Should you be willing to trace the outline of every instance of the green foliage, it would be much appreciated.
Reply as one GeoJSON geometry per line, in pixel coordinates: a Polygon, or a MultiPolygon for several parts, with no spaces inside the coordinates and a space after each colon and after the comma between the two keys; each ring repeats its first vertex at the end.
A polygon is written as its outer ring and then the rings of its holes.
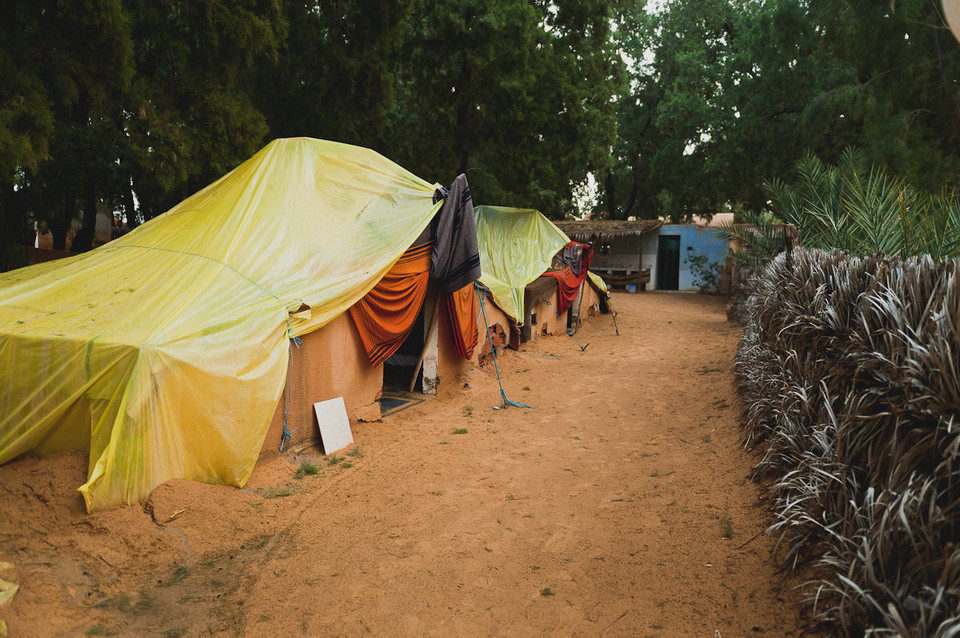
{"type": "MultiPolygon", "coordinates": [[[[308,135],[372,147],[425,178],[445,183],[466,170],[477,201],[535,207],[556,218],[574,211],[574,195],[592,174],[599,180],[604,198],[597,211],[611,218],[667,216],[675,220],[727,210],[758,212],[768,207],[762,183],[789,180],[796,160],[808,152],[828,163],[838,162],[845,147],[857,146],[868,163],[927,192],[953,192],[960,181],[960,114],[954,79],[960,75],[960,46],[943,27],[937,2],[854,0],[811,3],[804,0],[668,0],[649,10],[641,0],[456,0],[284,0],[206,0],[189,3],[107,0],[76,3],[8,1],[0,10],[0,252],[9,266],[19,261],[5,246],[22,243],[32,225],[44,222],[62,247],[69,227],[83,219],[74,247],[90,246],[97,203],[104,203],[136,225],[167,209],[248,158],[269,137],[308,135]]],[[[928,224],[916,227],[931,254],[952,254],[947,229],[956,207],[943,198],[929,203],[928,224]]],[[[863,196],[875,199],[886,181],[866,173],[863,196]]],[[[878,211],[891,220],[895,208],[878,211]]]]}
{"type": "Polygon", "coordinates": [[[930,192],[956,189],[960,175],[960,116],[954,79],[960,75],[960,46],[944,27],[938,3],[918,0],[891,3],[861,0],[810,3],[803,0],[671,0],[653,14],[638,13],[623,19],[622,47],[636,62],[631,69],[630,91],[619,100],[615,168],[605,176],[603,213],[612,218],[669,216],[675,219],[730,208],[758,212],[767,207],[761,184],[774,179],[789,179],[795,161],[809,151],[828,162],[837,161],[846,146],[860,147],[868,161],[930,192]]]}
{"type": "Polygon", "coordinates": [[[0,33],[0,66],[3,76],[0,98],[0,244],[22,241],[25,228],[41,221],[54,233],[54,247],[63,249],[70,224],[83,218],[71,249],[86,250],[91,246],[98,202],[125,213],[131,226],[151,217],[228,171],[258,148],[267,132],[266,120],[252,107],[248,79],[251,68],[274,49],[285,28],[276,6],[267,0],[217,1],[181,4],[111,0],[82,3],[25,2],[14,0],[4,5],[0,33]],[[134,197],[141,203],[136,212],[134,197]]]}
{"type": "Polygon", "coordinates": [[[310,475],[315,475],[319,474],[319,469],[316,465],[306,461],[303,461],[295,474],[295,478],[301,479],[305,476],[310,475]]]}
{"type": "Polygon", "coordinates": [[[856,255],[879,253],[898,256],[929,255],[936,260],[960,256],[960,201],[955,196],[927,194],[915,188],[902,176],[889,174],[881,167],[869,164],[861,150],[847,149],[841,155],[836,165],[827,164],[810,154],[797,163],[796,181],[793,185],[776,180],[767,185],[766,190],[773,207],[785,222],[797,225],[801,232],[801,243],[810,248],[846,250],[856,255]]]}
{"type": "Polygon", "coordinates": [[[787,569],[813,563],[815,583],[814,618],[839,635],[941,636],[957,627],[955,592],[960,588],[960,549],[952,542],[960,525],[955,459],[957,436],[955,427],[960,387],[956,351],[960,338],[960,261],[935,262],[928,257],[892,258],[798,249],[790,258],[778,257],[754,279],[735,369],[743,411],[745,445],[762,452],[754,474],[769,490],[777,520],[769,531],[776,536],[787,569]]]}
{"type": "Polygon", "coordinates": [[[767,213],[758,213],[744,212],[739,215],[739,219],[734,223],[724,225],[718,231],[718,235],[729,242],[733,242],[734,248],[727,254],[735,263],[747,268],[758,268],[763,266],[783,250],[784,242],[782,224],[775,223],[771,215],[767,213]]]}
{"type": "Polygon", "coordinates": [[[718,292],[722,265],[719,261],[712,261],[705,255],[693,253],[686,256],[684,262],[689,266],[692,277],[692,284],[697,287],[701,293],[707,293],[718,292]]]}
{"type": "Polygon", "coordinates": [[[614,102],[612,98],[622,87],[624,65],[610,37],[613,6],[620,4],[593,0],[565,0],[549,3],[532,3],[526,0],[480,1],[415,0],[398,76],[398,90],[386,142],[399,162],[417,173],[448,181],[458,172],[467,171],[476,201],[534,207],[557,219],[573,209],[572,194],[574,185],[585,180],[589,171],[601,171],[611,164],[609,149],[615,141],[614,102]]]}
{"type": "Polygon", "coordinates": [[[614,150],[617,166],[606,176],[604,209],[611,218],[670,216],[675,222],[694,214],[709,215],[732,206],[756,211],[763,206],[760,185],[766,178],[786,172],[809,141],[800,113],[816,91],[817,61],[806,54],[817,39],[803,11],[793,2],[773,1],[706,0],[701,2],[673,0],[656,13],[630,16],[621,45],[636,61],[631,70],[631,89],[619,102],[618,140],[614,150]]]}

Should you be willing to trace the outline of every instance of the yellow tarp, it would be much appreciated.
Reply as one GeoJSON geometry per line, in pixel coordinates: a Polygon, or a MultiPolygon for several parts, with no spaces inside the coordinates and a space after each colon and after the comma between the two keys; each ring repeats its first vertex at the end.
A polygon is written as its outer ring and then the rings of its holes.
{"type": "Polygon", "coordinates": [[[537,210],[490,206],[477,206],[475,210],[477,234],[481,263],[481,276],[479,281],[489,289],[498,307],[519,324],[523,323],[524,287],[539,277],[550,267],[553,258],[570,240],[561,230],[537,210]]]}
{"type": "Polygon", "coordinates": [[[88,481],[80,487],[89,511],[144,500],[158,484],[176,477],[242,486],[251,474],[285,383],[290,336],[305,334],[330,322],[368,292],[418,236],[440,206],[431,203],[435,187],[370,150],[329,142],[301,138],[274,141],[226,176],[131,233],[89,253],[0,275],[0,464],[31,450],[42,455],[73,449],[90,450],[88,481]]]}
{"type": "Polygon", "coordinates": [[[597,288],[609,294],[609,288],[603,279],[597,274],[593,272],[588,270],[587,275],[597,288]]]}

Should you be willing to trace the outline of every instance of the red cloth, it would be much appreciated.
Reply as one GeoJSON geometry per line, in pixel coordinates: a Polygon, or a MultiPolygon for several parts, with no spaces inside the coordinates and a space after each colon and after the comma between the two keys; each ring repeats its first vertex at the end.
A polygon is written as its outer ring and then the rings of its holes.
{"type": "MultiPolygon", "coordinates": [[[[593,250],[591,245],[581,244],[582,248],[580,275],[575,275],[569,266],[561,270],[544,272],[544,276],[554,277],[558,283],[557,313],[562,314],[570,308],[584,279],[587,275],[588,270],[593,258],[593,250]]],[[[578,242],[570,242],[568,246],[576,244],[578,242]]]]}
{"type": "Polygon", "coordinates": [[[443,304],[446,311],[450,328],[451,338],[458,354],[465,359],[470,359],[478,342],[477,318],[479,313],[478,308],[478,295],[473,282],[451,293],[443,295],[443,304]]]}
{"type": "Polygon", "coordinates": [[[545,272],[544,276],[552,277],[556,279],[558,283],[557,300],[557,314],[562,314],[568,310],[575,299],[580,286],[583,280],[583,276],[578,276],[573,273],[570,267],[557,271],[545,272]]]}
{"type": "Polygon", "coordinates": [[[369,360],[373,366],[377,367],[397,351],[413,327],[425,297],[428,286],[432,243],[428,242],[408,249],[375,287],[348,310],[358,330],[369,360]]]}

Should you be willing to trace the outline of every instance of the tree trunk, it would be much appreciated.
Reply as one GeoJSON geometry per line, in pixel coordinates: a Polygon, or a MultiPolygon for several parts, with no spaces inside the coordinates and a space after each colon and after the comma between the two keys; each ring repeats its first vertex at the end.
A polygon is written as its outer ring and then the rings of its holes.
{"type": "Polygon", "coordinates": [[[88,174],[84,187],[84,197],[83,218],[81,227],[75,237],[71,246],[72,252],[84,252],[89,251],[92,247],[95,234],[97,215],[97,205],[96,190],[92,183],[92,179],[88,174]]]}
{"type": "MultiPolygon", "coordinates": [[[[70,226],[71,216],[65,214],[62,210],[61,214],[52,216],[48,221],[48,226],[53,238],[53,249],[58,250],[66,250],[66,236],[70,226]]],[[[64,206],[68,205],[65,201],[64,206]]]]}
{"type": "Polygon", "coordinates": [[[463,51],[461,63],[461,76],[457,88],[456,138],[454,141],[459,165],[458,174],[468,171],[472,134],[471,125],[472,115],[471,111],[472,105],[468,97],[471,77],[471,70],[467,53],[463,51]]]}
{"type": "Polygon", "coordinates": [[[127,174],[125,187],[123,190],[123,201],[125,210],[127,227],[131,230],[140,224],[137,218],[137,212],[135,208],[133,186],[131,177],[127,174]]]}
{"type": "Polygon", "coordinates": [[[606,175],[605,182],[604,193],[608,219],[618,219],[615,198],[615,190],[613,182],[613,177],[612,170],[608,170],[606,175]]]}

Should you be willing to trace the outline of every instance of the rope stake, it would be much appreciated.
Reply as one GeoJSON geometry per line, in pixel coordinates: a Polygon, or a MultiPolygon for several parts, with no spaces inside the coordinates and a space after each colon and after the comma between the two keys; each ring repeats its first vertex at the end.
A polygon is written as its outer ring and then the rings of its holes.
{"type": "Polygon", "coordinates": [[[284,449],[285,443],[293,439],[293,434],[299,427],[289,430],[288,427],[288,418],[290,414],[288,409],[290,389],[290,373],[294,344],[299,349],[302,342],[298,337],[292,337],[291,344],[291,355],[288,364],[288,368],[283,396],[283,410],[284,414],[283,423],[283,430],[279,450],[281,453],[284,449]]]}
{"type": "Polygon", "coordinates": [[[501,400],[501,408],[505,408],[509,406],[524,408],[535,408],[533,406],[513,401],[508,398],[503,387],[496,356],[496,349],[492,341],[488,321],[486,317],[484,306],[485,293],[478,282],[474,282],[477,291],[480,299],[481,313],[483,317],[493,360],[500,390],[501,400]]]}

